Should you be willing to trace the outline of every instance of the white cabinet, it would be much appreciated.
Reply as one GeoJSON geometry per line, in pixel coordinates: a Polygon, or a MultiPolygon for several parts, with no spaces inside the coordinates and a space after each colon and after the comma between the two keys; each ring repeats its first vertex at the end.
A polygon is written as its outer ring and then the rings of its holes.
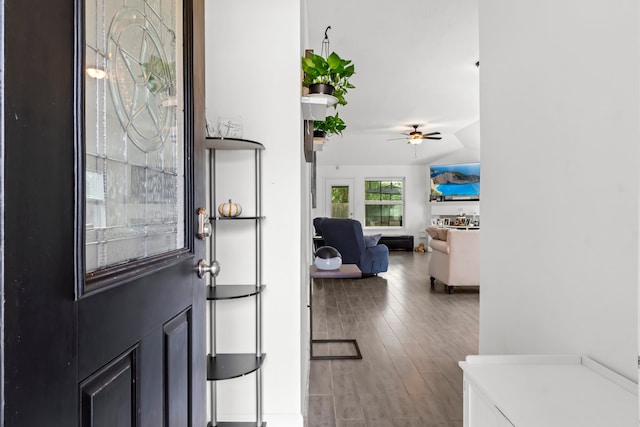
{"type": "Polygon", "coordinates": [[[637,384],[611,371],[588,358],[579,356],[469,356],[460,365],[464,372],[464,427],[602,427],[606,426],[629,427],[638,425],[638,409],[637,384]]]}
{"type": "Polygon", "coordinates": [[[464,219],[469,219],[471,224],[479,224],[480,216],[480,206],[478,201],[455,201],[437,202],[433,201],[429,203],[431,220],[430,223],[434,225],[438,224],[437,219],[445,220],[445,218],[450,220],[463,215],[467,218],[464,219]]]}
{"type": "Polygon", "coordinates": [[[480,216],[480,203],[477,201],[457,201],[435,202],[431,201],[430,206],[431,216],[438,216],[443,215],[448,216],[457,215],[463,213],[468,216],[476,215],[480,216]]]}
{"type": "Polygon", "coordinates": [[[513,425],[509,420],[480,390],[474,383],[465,384],[465,408],[468,404],[468,411],[465,411],[465,427],[472,425],[474,426],[499,427],[513,427],[513,425]],[[472,424],[468,423],[470,419],[474,420],[472,424]]]}

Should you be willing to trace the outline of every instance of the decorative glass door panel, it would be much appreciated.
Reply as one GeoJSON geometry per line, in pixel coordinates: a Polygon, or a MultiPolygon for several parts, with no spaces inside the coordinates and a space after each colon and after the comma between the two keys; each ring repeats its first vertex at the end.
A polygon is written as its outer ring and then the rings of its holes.
{"type": "Polygon", "coordinates": [[[349,218],[349,197],[350,199],[349,190],[349,186],[331,186],[331,218],[349,218]]]}
{"type": "Polygon", "coordinates": [[[353,179],[349,178],[328,178],[326,181],[326,190],[327,216],[334,218],[353,218],[353,179]]]}
{"type": "Polygon", "coordinates": [[[185,244],[184,200],[185,182],[184,159],[184,104],[182,0],[86,0],[85,5],[85,71],[84,86],[86,170],[86,214],[85,229],[86,269],[88,273],[183,248],[185,244]]]}

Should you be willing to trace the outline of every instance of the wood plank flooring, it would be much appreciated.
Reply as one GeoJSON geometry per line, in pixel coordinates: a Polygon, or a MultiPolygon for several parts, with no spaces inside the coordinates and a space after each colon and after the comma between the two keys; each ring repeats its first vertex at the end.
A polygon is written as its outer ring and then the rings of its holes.
{"type": "MultiPolygon", "coordinates": [[[[363,360],[310,361],[307,427],[403,427],[462,426],[462,372],[456,364],[468,354],[477,354],[479,288],[456,288],[454,295],[447,294],[443,284],[436,282],[435,289],[431,289],[427,272],[430,253],[390,252],[390,270],[377,276],[361,279],[323,279],[314,281],[313,302],[313,338],[356,338],[363,355],[363,360]]],[[[353,354],[353,347],[347,344],[314,344],[314,354],[353,354]]]]}

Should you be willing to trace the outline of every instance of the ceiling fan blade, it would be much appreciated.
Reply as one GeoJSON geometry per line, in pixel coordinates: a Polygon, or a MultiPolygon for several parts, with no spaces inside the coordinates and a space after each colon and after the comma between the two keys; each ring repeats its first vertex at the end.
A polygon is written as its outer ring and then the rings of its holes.
{"type": "Polygon", "coordinates": [[[402,138],[396,138],[388,139],[385,141],[401,140],[405,140],[409,139],[404,137],[402,138]]]}
{"type": "Polygon", "coordinates": [[[429,136],[436,135],[440,135],[440,132],[431,132],[429,133],[423,134],[423,136],[429,136]]]}
{"type": "Polygon", "coordinates": [[[439,140],[443,139],[441,138],[443,137],[436,136],[433,136],[429,137],[423,137],[422,139],[439,140]]]}

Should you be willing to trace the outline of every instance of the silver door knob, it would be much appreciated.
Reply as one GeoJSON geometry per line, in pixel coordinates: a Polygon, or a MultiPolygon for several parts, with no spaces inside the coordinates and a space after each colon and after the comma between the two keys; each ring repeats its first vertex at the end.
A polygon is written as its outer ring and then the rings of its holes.
{"type": "Polygon", "coordinates": [[[209,264],[204,260],[202,259],[198,261],[197,270],[198,278],[203,278],[208,272],[212,277],[216,277],[219,274],[220,268],[218,261],[214,260],[209,264]]]}

